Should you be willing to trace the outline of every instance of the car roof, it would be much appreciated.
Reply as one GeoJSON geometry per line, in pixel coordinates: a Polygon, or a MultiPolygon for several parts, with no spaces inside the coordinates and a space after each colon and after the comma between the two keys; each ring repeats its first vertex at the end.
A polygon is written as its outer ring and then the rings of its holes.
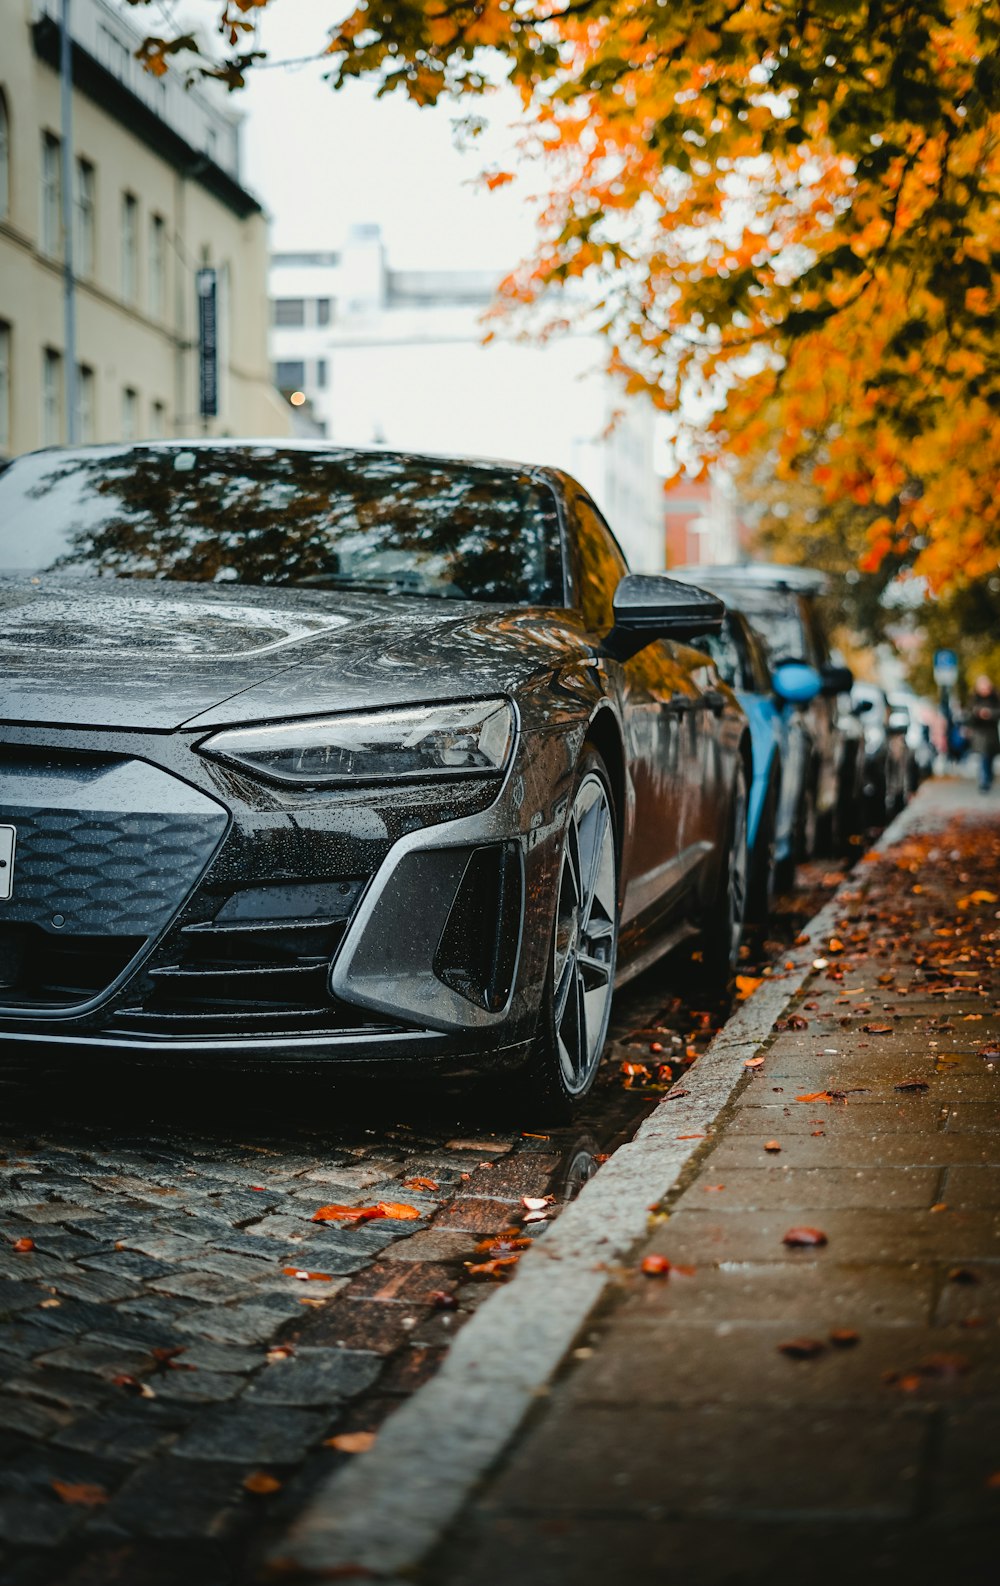
{"type": "Polygon", "coordinates": [[[775,563],[748,562],[713,565],[691,564],[668,569],[670,576],[707,587],[737,586],[742,589],[791,591],[801,593],[822,593],[828,586],[828,577],[822,570],[775,563]]]}
{"type": "Polygon", "coordinates": [[[493,468],[545,476],[552,481],[569,478],[561,469],[512,459],[416,451],[404,448],[351,446],[320,439],[277,437],[216,437],[194,436],[185,438],[151,439],[41,448],[4,461],[13,462],[28,456],[113,456],[132,451],[222,451],[246,449],[262,449],[339,457],[387,457],[471,467],[493,468]]]}

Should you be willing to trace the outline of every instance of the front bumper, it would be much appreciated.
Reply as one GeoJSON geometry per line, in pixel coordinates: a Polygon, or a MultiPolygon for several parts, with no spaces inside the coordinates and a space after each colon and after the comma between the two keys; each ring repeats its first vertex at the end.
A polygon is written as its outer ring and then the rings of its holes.
{"type": "Polygon", "coordinates": [[[487,781],[411,788],[290,792],[260,785],[195,753],[195,735],[6,729],[0,747],[0,820],[18,825],[17,874],[10,904],[0,903],[0,1039],[20,1045],[201,1057],[385,1062],[418,1058],[443,1066],[520,1061],[533,1038],[550,937],[557,857],[575,751],[569,734],[548,731],[521,740],[502,785],[487,781]]]}

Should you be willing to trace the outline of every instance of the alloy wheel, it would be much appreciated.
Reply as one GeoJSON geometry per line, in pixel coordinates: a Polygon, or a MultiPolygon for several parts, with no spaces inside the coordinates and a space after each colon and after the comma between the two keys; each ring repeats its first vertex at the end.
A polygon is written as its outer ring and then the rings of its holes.
{"type": "Polygon", "coordinates": [[[560,1070],[566,1090],[574,1096],[585,1090],[599,1061],[610,1015],[617,943],[617,887],[613,814],[604,781],[591,771],[582,780],[573,801],[563,853],[553,951],[554,1024],[560,1070]]]}

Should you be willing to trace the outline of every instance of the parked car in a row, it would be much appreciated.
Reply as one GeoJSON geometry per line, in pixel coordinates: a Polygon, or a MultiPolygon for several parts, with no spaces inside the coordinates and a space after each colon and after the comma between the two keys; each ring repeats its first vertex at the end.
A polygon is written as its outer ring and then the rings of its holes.
{"type": "Polygon", "coordinates": [[[587,1093],[601,1058],[613,990],[682,941],[699,940],[702,981],[715,993],[732,982],[745,915],[751,735],[746,715],[700,644],[723,625],[723,601],[671,578],[633,576],[597,507],[574,480],[554,469],[338,449],[316,444],[199,441],[54,450],[19,457],[0,474],[0,660],[5,682],[0,767],[0,1038],[24,1048],[61,1048],[80,1061],[100,1051],[191,1062],[321,1060],[475,1073],[501,1068],[558,1113],[587,1093]]]}
{"type": "Polygon", "coordinates": [[[810,677],[794,699],[784,698],[781,729],[789,742],[783,751],[778,818],[777,885],[790,886],[796,863],[814,855],[843,855],[862,826],[864,759],[862,732],[856,717],[841,708],[853,685],[852,673],[833,656],[818,601],[826,586],[826,574],[812,570],[771,564],[734,565],[687,566],[672,570],[673,575],[713,591],[759,635],[765,649],[769,674],[767,694],[774,694],[772,679],[790,664],[809,671],[810,677]]]}

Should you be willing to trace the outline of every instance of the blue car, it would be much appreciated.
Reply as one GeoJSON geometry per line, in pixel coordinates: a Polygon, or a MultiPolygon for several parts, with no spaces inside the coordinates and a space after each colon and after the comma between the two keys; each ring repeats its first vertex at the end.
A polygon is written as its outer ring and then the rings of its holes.
{"type": "Polygon", "coordinates": [[[763,641],[742,613],[729,608],[720,634],[699,640],[699,646],[710,654],[722,679],[733,689],[747,717],[751,734],[752,774],[748,810],[748,845],[750,857],[747,918],[758,921],[766,918],[774,891],[794,879],[796,818],[809,761],[809,743],[798,708],[816,697],[823,683],[815,668],[796,662],[783,663],[772,672],[763,641]]]}

